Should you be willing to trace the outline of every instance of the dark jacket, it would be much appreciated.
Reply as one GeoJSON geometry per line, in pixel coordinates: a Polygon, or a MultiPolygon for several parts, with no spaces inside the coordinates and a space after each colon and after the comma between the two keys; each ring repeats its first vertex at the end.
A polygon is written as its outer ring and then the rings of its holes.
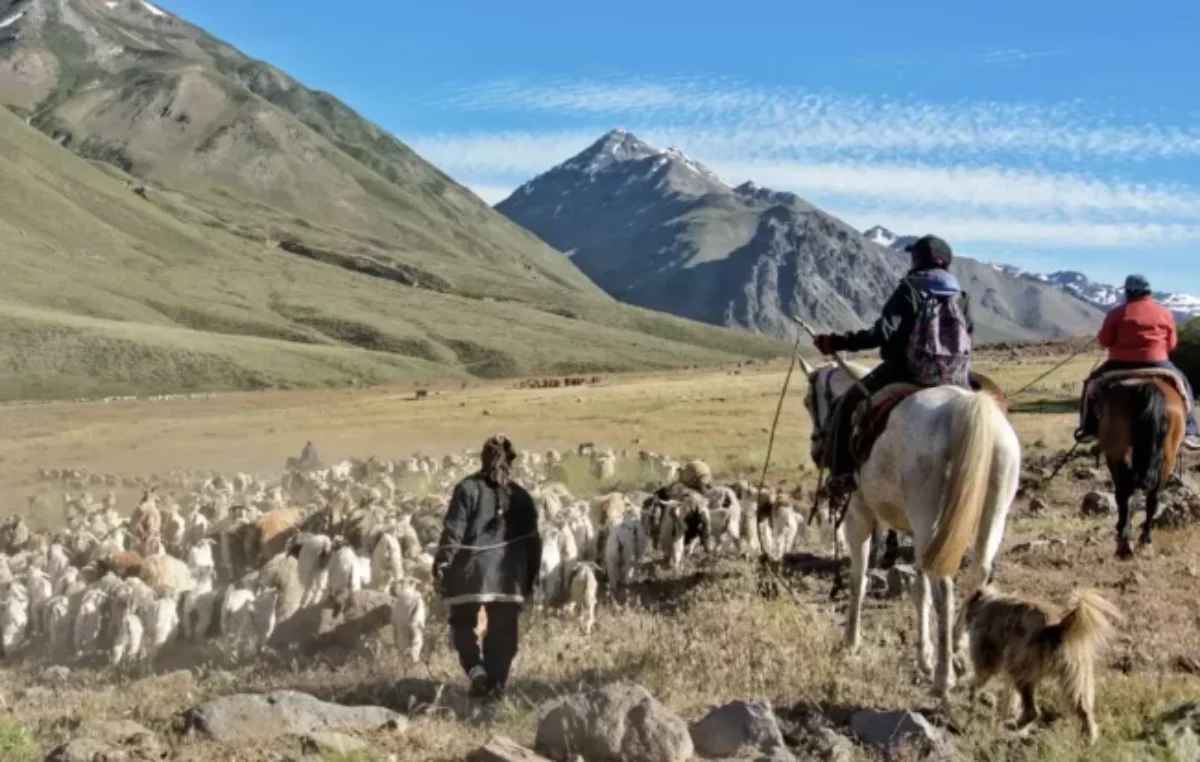
{"type": "Polygon", "coordinates": [[[881,317],[868,329],[835,337],[831,349],[835,351],[860,351],[879,348],[883,363],[907,365],[907,346],[922,303],[930,296],[959,298],[961,308],[966,319],[968,332],[973,334],[974,325],[970,315],[970,297],[962,290],[956,277],[945,269],[912,270],[901,282],[885,304],[881,317]]]}
{"type": "Polygon", "coordinates": [[[434,563],[441,580],[442,596],[448,605],[471,602],[522,602],[531,592],[539,574],[542,546],[538,530],[537,511],[529,492],[511,481],[507,487],[496,487],[482,474],[476,474],[465,479],[456,486],[446,516],[434,563]]]}

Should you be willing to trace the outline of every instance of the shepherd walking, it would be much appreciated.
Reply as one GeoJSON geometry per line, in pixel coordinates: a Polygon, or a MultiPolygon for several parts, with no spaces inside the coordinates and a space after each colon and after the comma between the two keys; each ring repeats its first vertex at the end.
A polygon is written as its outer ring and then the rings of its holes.
{"type": "Polygon", "coordinates": [[[539,572],[542,548],[536,510],[530,494],[510,477],[516,454],[511,442],[501,434],[484,442],[481,455],[482,469],[455,486],[433,567],[449,612],[450,638],[470,682],[471,696],[497,698],[505,693],[512,663],[518,651],[519,619],[525,598],[531,595],[539,572]],[[481,609],[486,617],[486,630],[481,639],[477,631],[481,609]]]}

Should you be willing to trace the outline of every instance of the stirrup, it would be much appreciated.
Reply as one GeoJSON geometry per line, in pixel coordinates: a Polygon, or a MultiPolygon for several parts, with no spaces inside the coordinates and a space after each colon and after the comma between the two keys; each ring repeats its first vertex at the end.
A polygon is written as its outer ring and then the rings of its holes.
{"type": "Polygon", "coordinates": [[[1085,431],[1082,427],[1074,432],[1074,438],[1077,443],[1082,444],[1088,444],[1097,440],[1098,439],[1098,435],[1085,431]]]}
{"type": "Polygon", "coordinates": [[[1186,436],[1183,441],[1182,445],[1184,449],[1193,452],[1200,451],[1200,436],[1186,436]]]}

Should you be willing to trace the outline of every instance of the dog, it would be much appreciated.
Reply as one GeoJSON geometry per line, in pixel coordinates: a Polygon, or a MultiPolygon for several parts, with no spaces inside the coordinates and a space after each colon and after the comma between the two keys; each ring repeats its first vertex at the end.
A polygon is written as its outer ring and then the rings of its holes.
{"type": "Polygon", "coordinates": [[[1022,730],[1029,728],[1040,716],[1035,694],[1036,686],[1046,677],[1056,677],[1072,702],[1082,725],[1082,732],[1092,745],[1098,740],[1099,730],[1094,717],[1094,660],[1097,652],[1107,641],[1115,622],[1124,618],[1114,605],[1093,591],[1074,591],[1064,611],[1048,603],[1000,592],[988,585],[971,595],[964,610],[969,641],[969,654],[974,670],[972,697],[995,676],[1003,677],[1012,688],[1014,702],[1019,700],[1022,710],[1016,726],[1022,730]]]}

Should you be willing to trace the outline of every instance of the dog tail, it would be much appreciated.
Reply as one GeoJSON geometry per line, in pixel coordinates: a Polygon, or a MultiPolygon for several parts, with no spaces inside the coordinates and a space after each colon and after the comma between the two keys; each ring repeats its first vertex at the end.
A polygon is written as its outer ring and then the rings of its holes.
{"type": "Polygon", "coordinates": [[[1076,591],[1072,596],[1066,613],[1058,624],[1046,628],[1044,635],[1053,645],[1066,688],[1075,704],[1090,703],[1094,690],[1093,664],[1096,651],[1107,641],[1112,632],[1114,622],[1123,620],[1123,616],[1116,606],[1094,591],[1076,591]]]}

